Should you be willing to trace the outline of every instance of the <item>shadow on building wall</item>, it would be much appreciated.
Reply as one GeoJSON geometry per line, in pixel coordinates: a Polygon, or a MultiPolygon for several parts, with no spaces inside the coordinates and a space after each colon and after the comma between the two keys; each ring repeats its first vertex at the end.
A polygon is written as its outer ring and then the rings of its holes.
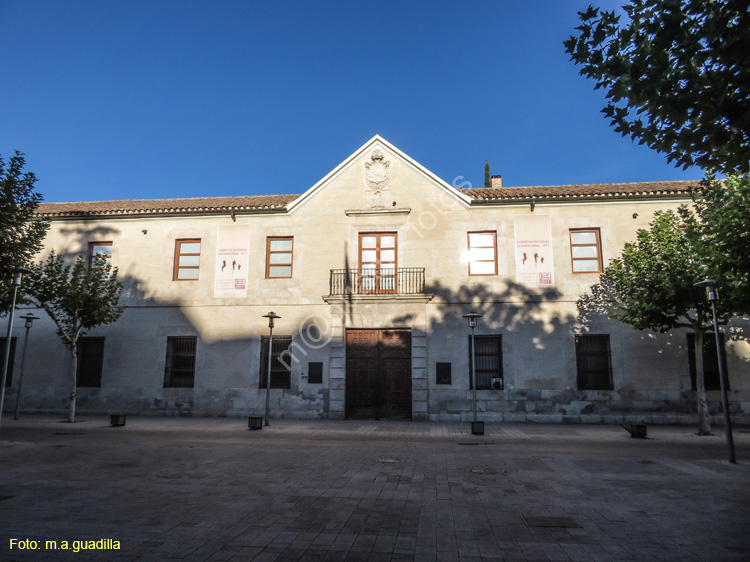
{"type": "MultiPolygon", "coordinates": [[[[135,266],[118,267],[118,279],[124,284],[120,303],[127,307],[119,321],[92,329],[83,337],[104,338],[100,386],[78,387],[77,408],[79,413],[103,413],[114,410],[131,412],[179,414],[204,413],[230,414],[247,410],[258,389],[259,338],[249,330],[246,336],[223,338],[206,332],[207,328],[188,313],[189,303],[178,297],[166,297],[154,284],[137,276],[135,266]],[[167,373],[169,358],[167,339],[174,336],[196,338],[193,388],[169,386],[167,373]]],[[[40,318],[30,331],[29,344],[23,377],[22,410],[29,411],[64,412],[70,390],[70,354],[58,336],[53,322],[44,311],[24,306],[16,315],[31,311],[40,318]]],[[[59,231],[65,242],[55,251],[68,264],[73,264],[78,256],[88,259],[88,243],[115,240],[121,233],[119,229],[102,226],[91,228],[64,227],[59,231]]],[[[7,393],[6,408],[15,403],[20,372],[20,354],[23,350],[23,323],[15,322],[13,334],[18,340],[13,382],[7,393]]]]}
{"type": "MultiPolygon", "coordinates": [[[[428,375],[436,390],[432,392],[430,410],[432,415],[455,420],[468,397],[469,375],[468,321],[461,316],[471,310],[481,315],[476,335],[496,334],[502,337],[503,392],[484,391],[479,394],[479,408],[489,420],[580,421],[602,421],[619,422],[639,417],[657,423],[691,422],[696,410],[695,392],[691,388],[687,339],[682,329],[665,334],[634,330],[599,313],[581,317],[574,301],[554,289],[536,292],[510,281],[500,292],[482,283],[461,286],[457,291],[438,282],[427,285],[425,292],[434,294],[435,313],[429,318],[428,331],[444,348],[459,349],[459,361],[455,368],[463,393],[456,391],[456,383],[443,387],[437,383],[435,352],[429,358],[428,375]],[[579,335],[609,335],[612,379],[610,388],[586,389],[581,386],[575,339],[579,335]]],[[[749,354],[746,345],[746,324],[738,323],[727,328],[728,337],[738,343],[727,347],[728,364],[735,372],[729,376],[734,382],[733,411],[740,412],[743,399],[747,394],[745,379],[749,354]]],[[[720,398],[717,392],[709,396],[712,413],[720,413],[720,398]]],[[[444,361],[451,355],[444,353],[444,361]]]]}

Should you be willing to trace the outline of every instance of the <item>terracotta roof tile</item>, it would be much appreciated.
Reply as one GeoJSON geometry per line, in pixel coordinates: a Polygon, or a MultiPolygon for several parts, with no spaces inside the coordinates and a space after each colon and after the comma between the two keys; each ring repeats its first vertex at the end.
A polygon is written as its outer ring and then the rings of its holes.
{"type": "Polygon", "coordinates": [[[243,196],[167,199],[146,199],[50,203],[41,203],[36,214],[51,217],[100,216],[125,215],[155,215],[228,213],[233,210],[241,211],[281,210],[300,195],[261,195],[259,196],[243,196]]]}
{"type": "Polygon", "coordinates": [[[599,197],[608,198],[647,196],[680,195],[687,195],[689,187],[698,184],[700,180],[692,181],[670,181],[603,184],[569,185],[535,186],[492,188],[467,188],[458,190],[475,200],[479,201],[528,199],[591,198],[599,197]]]}
{"type": "MultiPolygon", "coordinates": [[[[171,199],[146,199],[49,203],[41,203],[37,210],[37,215],[52,217],[92,217],[134,215],[156,215],[219,214],[234,211],[258,212],[284,210],[288,204],[300,196],[296,194],[276,195],[239,196],[171,199]]],[[[686,196],[690,186],[697,185],[700,180],[690,181],[670,181],[603,184],[538,186],[491,188],[467,188],[457,190],[478,202],[488,201],[543,199],[626,198],[648,196],[686,196]]]]}

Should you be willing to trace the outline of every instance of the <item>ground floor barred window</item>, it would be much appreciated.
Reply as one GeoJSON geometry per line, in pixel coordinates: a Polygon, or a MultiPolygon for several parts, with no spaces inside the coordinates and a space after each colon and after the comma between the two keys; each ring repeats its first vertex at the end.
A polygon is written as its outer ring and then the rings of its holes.
{"type": "Polygon", "coordinates": [[[603,335],[576,335],[575,340],[577,375],[578,390],[613,390],[610,344],[610,339],[608,334],[603,335]]]}
{"type": "MultiPolygon", "coordinates": [[[[476,368],[475,372],[477,389],[493,389],[498,390],[503,388],[502,335],[478,335],[473,337],[476,345],[476,350],[473,355],[476,361],[476,368]]],[[[469,339],[469,375],[471,378],[472,368],[472,337],[468,335],[469,339]]],[[[470,388],[473,388],[470,380],[470,388]]]]}
{"type": "MultiPolygon", "coordinates": [[[[705,390],[721,390],[721,387],[715,336],[714,334],[704,334],[703,349],[704,375],[704,380],[705,390]]],[[[697,390],[697,376],[695,349],[695,334],[687,333],[687,344],[691,382],[691,386],[692,390],[697,390]]],[[[724,334],[721,335],[722,352],[725,366],[726,364],[726,354],[724,344],[724,334]]]]}
{"type": "Polygon", "coordinates": [[[76,385],[79,387],[101,387],[101,383],[105,337],[80,337],[77,343],[77,380],[76,385]]]}
{"type": "MultiPolygon", "coordinates": [[[[278,336],[274,335],[272,345],[271,377],[270,388],[291,389],[291,364],[293,360],[291,354],[287,353],[292,343],[292,336],[278,336]]],[[[261,356],[260,365],[259,388],[266,388],[267,384],[268,368],[268,359],[269,337],[264,335],[261,339],[261,356]]]]}
{"type": "Polygon", "coordinates": [[[194,387],[197,341],[197,336],[179,336],[177,337],[168,337],[165,367],[165,376],[164,387],[185,387],[190,388],[194,387]]]}
{"type": "MultiPolygon", "coordinates": [[[[14,360],[16,347],[17,337],[11,337],[11,343],[9,351],[8,367],[7,371],[5,387],[12,387],[12,378],[14,366],[14,360]]],[[[0,338],[0,361],[4,361],[4,353],[7,339],[3,337],[4,338],[0,338]]]]}

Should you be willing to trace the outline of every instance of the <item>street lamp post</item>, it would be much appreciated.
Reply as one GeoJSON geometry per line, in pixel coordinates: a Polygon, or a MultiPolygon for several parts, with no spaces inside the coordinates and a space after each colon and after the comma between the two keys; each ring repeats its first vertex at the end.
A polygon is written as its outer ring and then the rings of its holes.
{"type": "Polygon", "coordinates": [[[28,344],[29,331],[32,326],[34,320],[40,319],[29,312],[27,315],[18,317],[25,320],[25,333],[24,346],[21,363],[15,407],[14,420],[18,420],[19,418],[20,400],[21,396],[25,362],[28,344]]]}
{"type": "Polygon", "coordinates": [[[11,305],[8,318],[7,336],[5,343],[4,357],[2,371],[2,375],[0,378],[0,422],[1,424],[5,392],[5,385],[7,378],[13,321],[18,288],[21,284],[24,275],[32,272],[24,267],[15,267],[12,283],[12,292],[11,305]]]}
{"type": "MultiPolygon", "coordinates": [[[[736,463],[735,451],[734,447],[730,415],[729,411],[727,394],[728,380],[725,362],[721,347],[721,340],[719,331],[716,307],[716,303],[719,299],[718,294],[717,282],[712,279],[707,279],[695,284],[696,287],[706,288],[706,298],[711,304],[719,370],[723,409],[726,432],[726,437],[730,463],[736,463]]],[[[702,354],[702,349],[697,351],[702,354]]]]}
{"type": "Polygon", "coordinates": [[[270,312],[262,317],[269,319],[269,334],[268,357],[267,382],[266,387],[265,416],[264,425],[269,426],[270,396],[270,388],[272,364],[272,346],[273,334],[274,320],[282,318],[273,312],[270,312]]]}
{"type": "Polygon", "coordinates": [[[471,329],[471,381],[473,392],[473,401],[472,410],[473,414],[472,429],[472,434],[483,434],[483,427],[481,432],[475,431],[477,429],[477,411],[476,388],[476,379],[475,374],[476,370],[475,355],[475,344],[474,331],[477,325],[477,321],[482,315],[472,311],[462,316],[468,319],[469,325],[471,329]]]}

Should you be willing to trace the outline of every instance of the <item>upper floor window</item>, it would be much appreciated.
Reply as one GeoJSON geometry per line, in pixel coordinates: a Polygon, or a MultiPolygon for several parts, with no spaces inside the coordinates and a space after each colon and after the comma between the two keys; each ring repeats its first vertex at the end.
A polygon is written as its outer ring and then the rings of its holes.
{"type": "Polygon", "coordinates": [[[600,232],[598,228],[595,229],[571,229],[570,233],[572,268],[572,273],[600,273],[602,269],[600,232]]]}
{"type": "Polygon", "coordinates": [[[112,242],[90,242],[88,250],[88,259],[89,269],[93,269],[96,265],[97,259],[104,259],[106,268],[111,266],[112,252],[112,242]]]}
{"type": "Polygon", "coordinates": [[[173,280],[197,280],[199,277],[199,272],[201,243],[201,239],[176,240],[175,252],[174,273],[173,280]]]}
{"type": "Polygon", "coordinates": [[[469,267],[469,275],[497,275],[497,263],[496,232],[492,232],[468,232],[468,239],[469,267]]]}
{"type": "Polygon", "coordinates": [[[293,267],[293,237],[269,237],[267,241],[266,279],[279,278],[291,278],[293,267]]]}
{"type": "Polygon", "coordinates": [[[397,233],[393,232],[385,233],[360,233],[359,237],[360,251],[360,292],[379,294],[397,292],[398,283],[397,274],[397,233]]]}

